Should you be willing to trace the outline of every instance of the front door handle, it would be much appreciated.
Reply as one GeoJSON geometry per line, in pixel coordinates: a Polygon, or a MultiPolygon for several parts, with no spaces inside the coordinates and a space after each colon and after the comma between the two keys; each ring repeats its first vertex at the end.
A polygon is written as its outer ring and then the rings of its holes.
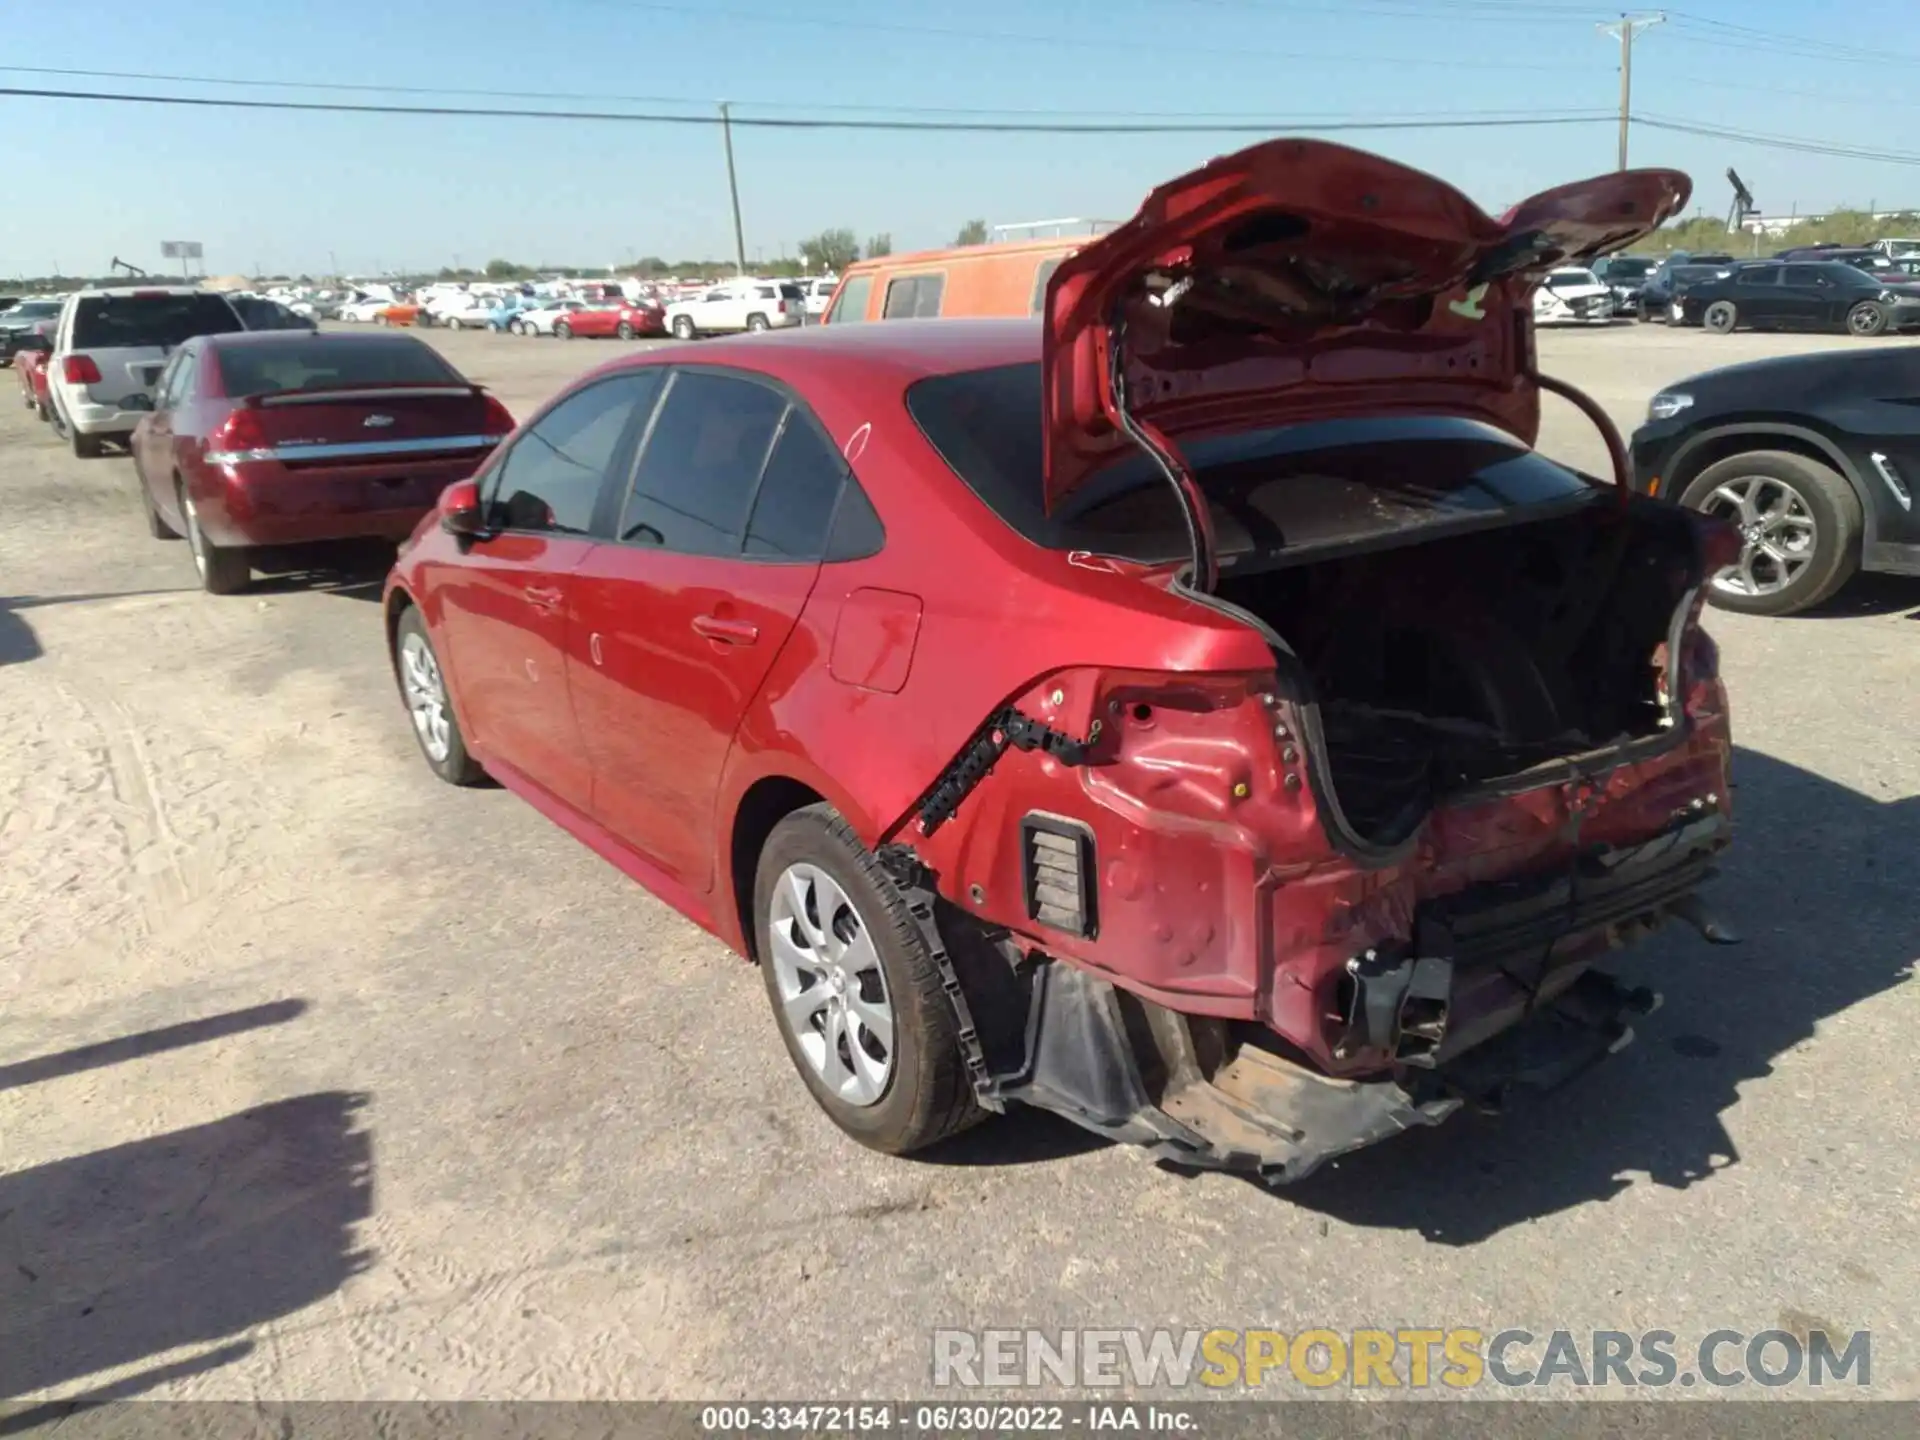
{"type": "Polygon", "coordinates": [[[528,586],[522,591],[526,600],[537,608],[551,611],[559,608],[565,596],[559,588],[535,586],[528,586]]]}
{"type": "Polygon", "coordinates": [[[758,627],[749,622],[725,619],[714,615],[699,615],[692,620],[692,628],[698,634],[712,641],[741,645],[755,644],[760,635],[758,627]]]}

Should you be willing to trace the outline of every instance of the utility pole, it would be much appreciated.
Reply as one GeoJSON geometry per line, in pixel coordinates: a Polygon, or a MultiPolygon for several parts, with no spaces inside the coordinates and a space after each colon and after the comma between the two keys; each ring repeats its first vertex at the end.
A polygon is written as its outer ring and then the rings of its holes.
{"type": "Polygon", "coordinates": [[[719,102],[719,109],[728,177],[736,251],[737,273],[743,276],[747,273],[746,255],[731,135],[729,108],[728,102],[719,102]]]}
{"type": "Polygon", "coordinates": [[[1621,48],[1620,69],[1620,106],[1617,168],[1623,171],[1628,168],[1628,161],[1631,91],[1631,62],[1633,38],[1636,32],[1665,21],[1666,16],[1662,14],[1632,18],[1622,13],[1618,24],[1598,26],[1601,32],[1618,40],[1621,48]]]}

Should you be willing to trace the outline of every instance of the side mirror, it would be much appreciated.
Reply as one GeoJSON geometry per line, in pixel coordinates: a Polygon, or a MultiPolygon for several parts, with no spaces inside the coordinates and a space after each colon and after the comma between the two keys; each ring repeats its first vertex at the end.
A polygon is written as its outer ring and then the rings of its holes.
{"type": "Polygon", "coordinates": [[[440,527],[448,533],[463,538],[479,538],[487,533],[478,483],[470,479],[453,483],[442,491],[437,505],[440,527]]]}

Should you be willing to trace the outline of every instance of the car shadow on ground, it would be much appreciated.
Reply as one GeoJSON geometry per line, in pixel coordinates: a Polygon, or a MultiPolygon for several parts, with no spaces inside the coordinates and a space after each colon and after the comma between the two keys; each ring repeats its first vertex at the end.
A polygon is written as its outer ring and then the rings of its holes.
{"type": "Polygon", "coordinates": [[[247,593],[259,596],[315,592],[374,602],[379,601],[396,553],[392,544],[371,542],[258,553],[255,567],[264,573],[249,586],[247,593]]]}
{"type": "Polygon", "coordinates": [[[1857,576],[1834,595],[1818,605],[1790,619],[1843,619],[1867,616],[1899,614],[1904,611],[1907,619],[1920,620],[1920,577],[1877,573],[1857,576]]]}
{"type": "Polygon", "coordinates": [[[1920,940],[1920,889],[1911,884],[1911,857],[1920,853],[1920,797],[1882,802],[1759,752],[1739,748],[1733,765],[1738,838],[1720,877],[1706,888],[1710,906],[1745,938],[1739,947],[1708,947],[1680,928],[1608,967],[1665,995],[1664,1008],[1638,1025],[1639,1042],[1571,1084],[1491,1120],[1464,1115],[1365,1150],[1275,1193],[1279,1199],[1354,1225],[1410,1230],[1442,1244],[1473,1245],[1513,1226],[1621,1193],[1643,1174],[1653,1184],[1686,1189],[1741,1160],[1722,1117],[1739,1099],[1739,1086],[1770,1075],[1774,1058],[1811,1038],[1818,1023],[1910,979],[1920,940]]]}
{"type": "MultiPolygon", "coordinates": [[[[0,1176],[0,1382],[0,1399],[20,1397],[187,1347],[208,1346],[200,1355],[112,1381],[86,1399],[119,1398],[236,1359],[251,1347],[244,1333],[331,1295],[370,1261],[356,1245],[356,1226],[371,1217],[373,1204],[371,1139],[362,1119],[366,1096],[330,1091],[263,1105],[219,1120],[0,1176]]],[[[55,1413],[73,1402],[37,1407],[55,1413]]]]}
{"type": "Polygon", "coordinates": [[[0,596],[0,666],[37,659],[45,652],[31,623],[17,612],[54,606],[185,593],[193,587],[182,587],[122,592],[107,592],[53,595],[0,596]]]}

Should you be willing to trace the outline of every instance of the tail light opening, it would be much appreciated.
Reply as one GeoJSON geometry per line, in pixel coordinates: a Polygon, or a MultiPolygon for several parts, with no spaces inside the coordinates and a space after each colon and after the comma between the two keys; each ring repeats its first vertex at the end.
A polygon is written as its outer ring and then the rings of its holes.
{"type": "Polygon", "coordinates": [[[490,442],[497,443],[506,439],[516,427],[512,415],[497,398],[488,395],[483,397],[485,410],[483,431],[490,442]]]}
{"type": "Polygon", "coordinates": [[[272,442],[258,413],[251,408],[239,408],[230,413],[209,437],[207,460],[215,464],[230,464],[269,458],[274,454],[272,442]]]}
{"type": "Polygon", "coordinates": [[[69,385],[90,385],[102,382],[102,375],[93,357],[85,354],[70,354],[63,358],[63,378],[69,385]]]}

